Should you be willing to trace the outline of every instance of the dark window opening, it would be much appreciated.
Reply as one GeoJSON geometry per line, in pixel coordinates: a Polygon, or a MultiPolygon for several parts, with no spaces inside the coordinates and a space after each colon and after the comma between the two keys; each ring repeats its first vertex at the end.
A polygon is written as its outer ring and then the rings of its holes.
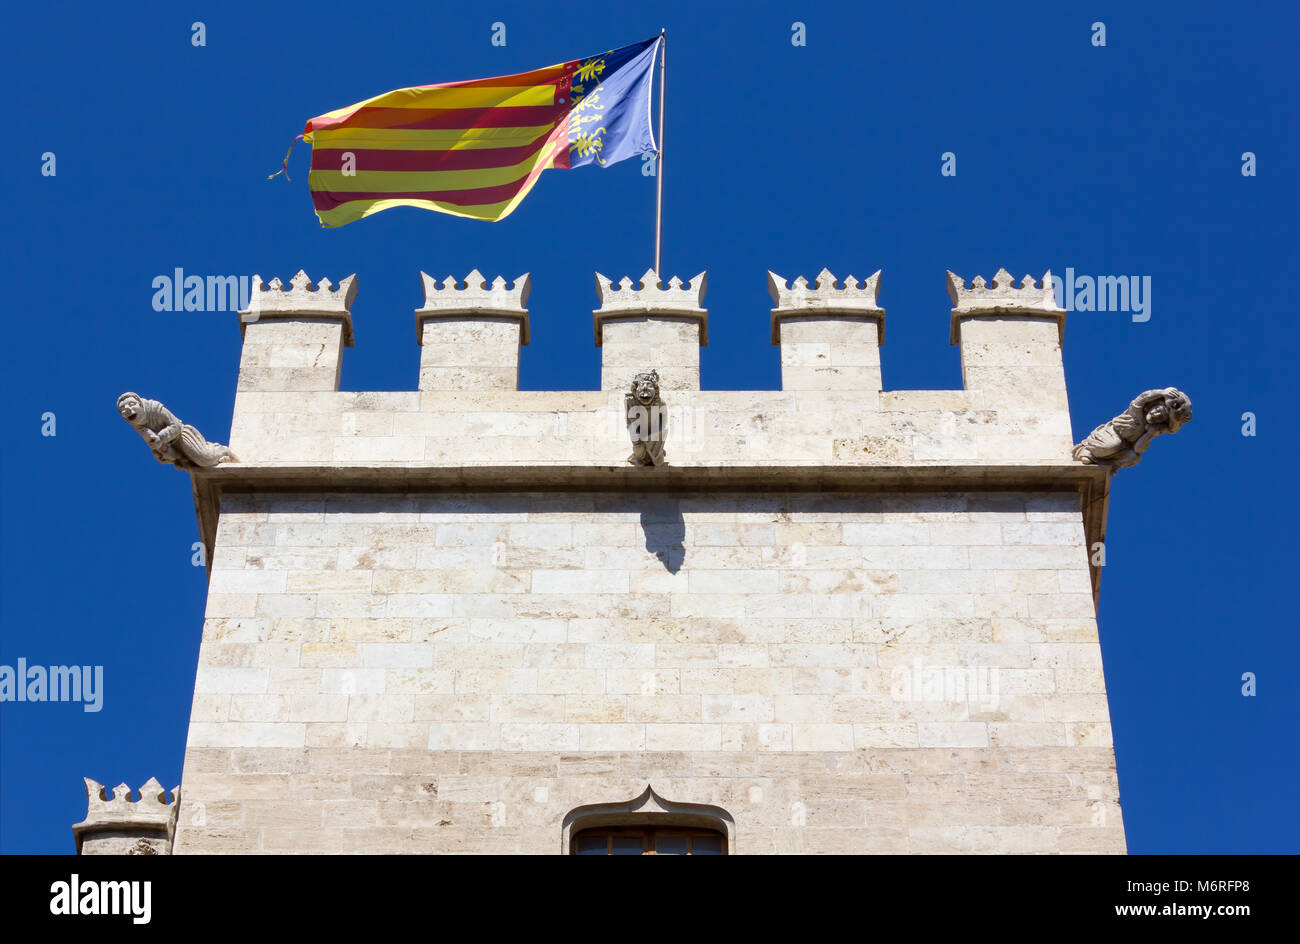
{"type": "Polygon", "coordinates": [[[578,833],[572,841],[571,854],[578,855],[727,855],[726,840],[721,833],[709,829],[673,826],[617,826],[591,828],[578,833]]]}

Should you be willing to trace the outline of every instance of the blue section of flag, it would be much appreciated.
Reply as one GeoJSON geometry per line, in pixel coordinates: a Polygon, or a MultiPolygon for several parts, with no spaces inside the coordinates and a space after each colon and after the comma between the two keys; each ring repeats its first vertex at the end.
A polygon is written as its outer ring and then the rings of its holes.
{"type": "Polygon", "coordinates": [[[655,38],[580,61],[574,72],[572,91],[574,104],[569,114],[569,154],[570,168],[591,164],[606,166],[639,154],[658,152],[651,125],[651,97],[652,77],[661,37],[655,38]]]}

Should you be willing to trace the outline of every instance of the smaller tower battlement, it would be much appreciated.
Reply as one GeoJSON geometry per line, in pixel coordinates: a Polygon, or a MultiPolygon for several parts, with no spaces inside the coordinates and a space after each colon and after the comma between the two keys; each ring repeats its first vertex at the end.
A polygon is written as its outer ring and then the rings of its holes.
{"type": "Polygon", "coordinates": [[[105,786],[89,778],[84,778],[88,807],[86,818],[72,827],[78,851],[80,855],[153,854],[170,855],[179,807],[180,787],[173,787],[169,801],[166,791],[156,779],[151,777],[140,789],[138,799],[133,799],[131,789],[125,782],[114,788],[110,796],[105,786]]]}

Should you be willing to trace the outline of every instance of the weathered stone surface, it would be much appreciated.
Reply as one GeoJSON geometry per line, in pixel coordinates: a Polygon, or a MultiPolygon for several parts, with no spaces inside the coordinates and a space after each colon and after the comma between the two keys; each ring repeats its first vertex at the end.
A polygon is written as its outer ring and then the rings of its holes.
{"type": "Polygon", "coordinates": [[[700,388],[699,348],[708,344],[707,312],[701,305],[706,286],[706,275],[701,271],[685,288],[675,275],[665,287],[653,270],[648,270],[635,288],[631,279],[624,277],[617,287],[601,274],[595,276],[601,307],[592,312],[596,344],[601,349],[602,365],[601,390],[611,391],[627,389],[634,375],[650,367],[660,371],[664,378],[664,390],[697,392],[700,388]]]}
{"type": "Polygon", "coordinates": [[[498,276],[490,285],[478,270],[472,270],[462,286],[449,274],[439,289],[437,280],[421,272],[425,295],[424,306],[415,311],[417,339],[421,347],[419,390],[437,391],[517,390],[520,346],[529,344],[529,313],[525,307],[532,287],[528,273],[518,277],[508,290],[505,279],[498,276]]]}
{"type": "Polygon", "coordinates": [[[350,310],[357,292],[356,275],[347,276],[335,290],[328,279],[321,279],[319,286],[313,284],[303,270],[299,270],[287,288],[277,277],[267,286],[255,274],[248,309],[238,314],[243,343],[238,385],[239,391],[311,392],[338,391],[342,348],[354,345],[350,310]]]}
{"type": "Polygon", "coordinates": [[[875,408],[882,385],[879,346],[883,344],[885,311],[877,303],[881,271],[877,271],[861,284],[850,274],[841,286],[829,270],[821,270],[812,289],[802,275],[790,286],[777,274],[768,271],[768,290],[776,306],[771,312],[772,344],[781,346],[782,390],[815,391],[845,390],[858,392],[861,406],[875,408]]]}

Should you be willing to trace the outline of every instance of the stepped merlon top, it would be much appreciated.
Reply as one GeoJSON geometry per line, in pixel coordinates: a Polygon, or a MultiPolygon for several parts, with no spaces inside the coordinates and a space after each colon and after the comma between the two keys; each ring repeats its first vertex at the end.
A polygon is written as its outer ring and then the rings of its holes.
{"type": "Polygon", "coordinates": [[[439,288],[437,279],[421,271],[425,298],[423,307],[415,312],[418,344],[423,344],[423,323],[441,317],[460,317],[476,315],[516,318],[521,322],[520,344],[529,344],[529,321],[526,306],[531,290],[530,273],[525,273],[517,277],[508,289],[506,279],[499,275],[489,284],[479,270],[473,269],[460,284],[454,275],[447,275],[439,288]]]}
{"type": "Polygon", "coordinates": [[[885,310],[878,305],[881,269],[860,282],[851,274],[840,284],[828,268],[823,268],[816,278],[812,289],[805,277],[799,276],[788,286],[785,278],[768,270],[768,290],[776,306],[771,313],[772,344],[780,344],[780,322],[786,317],[818,314],[874,317],[878,323],[879,344],[884,344],[884,320],[885,310]]]}
{"type": "Polygon", "coordinates": [[[950,343],[958,344],[958,322],[963,316],[1007,313],[1022,314],[1040,313],[1057,318],[1060,337],[1063,342],[1065,311],[1057,305],[1053,287],[1053,278],[1049,269],[1037,284],[1031,275],[1023,276],[1019,288],[1014,287],[1014,279],[1005,268],[999,268],[990,287],[978,274],[967,288],[964,278],[950,271],[947,272],[947,291],[953,302],[950,343]]]}
{"type": "Polygon", "coordinates": [[[323,278],[315,285],[301,268],[291,279],[288,288],[277,276],[267,286],[258,274],[253,275],[248,309],[239,313],[241,333],[249,323],[285,317],[306,316],[342,321],[344,327],[344,344],[351,347],[353,343],[350,310],[357,293],[357,282],[355,274],[346,276],[335,289],[329,278],[323,278]]]}
{"type": "Polygon", "coordinates": [[[598,272],[595,276],[600,308],[593,312],[596,347],[603,346],[602,323],[608,319],[655,315],[693,319],[700,323],[700,346],[707,346],[707,313],[701,302],[707,286],[706,272],[700,272],[684,287],[680,278],[673,276],[665,287],[654,269],[647,269],[636,288],[629,277],[624,276],[616,287],[609,278],[598,272]]]}

